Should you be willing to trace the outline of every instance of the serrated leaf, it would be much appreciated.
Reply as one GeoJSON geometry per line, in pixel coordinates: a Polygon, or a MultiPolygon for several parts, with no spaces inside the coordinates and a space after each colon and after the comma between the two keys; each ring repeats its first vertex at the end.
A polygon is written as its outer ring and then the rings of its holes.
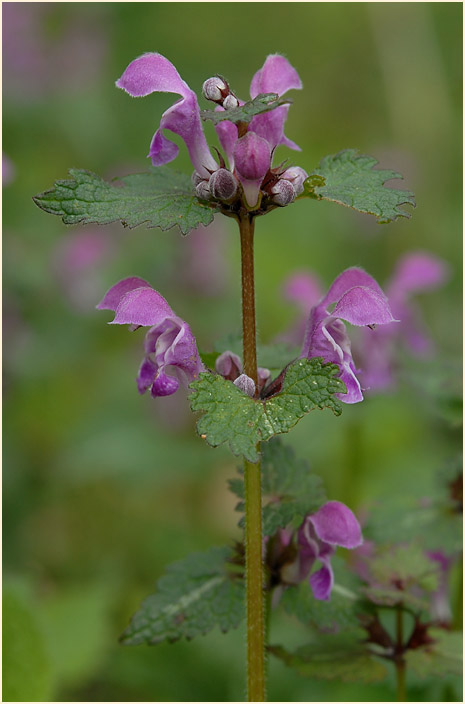
{"type": "Polygon", "coordinates": [[[291,653],[278,646],[271,646],[268,650],[303,676],[326,680],[332,680],[337,679],[343,682],[358,682],[369,683],[383,680],[387,674],[387,668],[368,652],[362,641],[366,634],[359,630],[355,630],[335,635],[320,635],[317,643],[311,643],[291,653]]]}
{"type": "Polygon", "coordinates": [[[428,630],[428,635],[432,638],[434,642],[423,647],[406,651],[405,656],[408,670],[412,669],[418,676],[424,678],[442,676],[449,674],[462,675],[462,666],[463,662],[462,653],[462,633],[432,628],[428,630]]]}
{"type": "MultiPolygon", "coordinates": [[[[273,438],[267,443],[263,445],[261,470],[262,482],[262,492],[265,502],[263,509],[263,531],[265,535],[274,535],[277,529],[291,525],[296,528],[303,522],[305,515],[316,511],[326,501],[326,497],[321,478],[311,472],[308,462],[297,458],[292,448],[284,444],[280,438],[273,438]]],[[[230,488],[239,498],[244,499],[244,485],[241,479],[230,480],[230,488]]]]}
{"type": "Polygon", "coordinates": [[[224,632],[238,626],[245,616],[243,580],[234,575],[228,568],[226,562],[232,555],[231,548],[213,548],[203,553],[192,554],[183,560],[169,566],[164,576],[158,581],[156,592],[145,600],[121,638],[123,643],[133,645],[142,643],[156,644],[165,640],[174,641],[183,637],[190,639],[207,632],[217,625],[224,632]]]}
{"type": "Polygon", "coordinates": [[[164,231],[177,225],[184,235],[200,225],[206,226],[213,220],[214,210],[208,205],[199,201],[194,194],[190,177],[165,167],[157,167],[146,173],[130,175],[110,183],[89,171],[78,169],[70,169],[71,180],[57,180],[54,188],[36,196],[33,200],[41,208],[49,213],[60,216],[65,224],[107,224],[120,220],[124,226],[133,228],[144,223],[148,228],[159,227],[164,231]]]}
{"type": "Polygon", "coordinates": [[[346,149],[334,155],[325,156],[321,161],[319,168],[314,170],[304,182],[304,192],[298,197],[308,197],[332,201],[365,213],[375,215],[380,223],[387,223],[399,217],[410,217],[410,213],[400,209],[401,205],[409,204],[415,207],[414,194],[408,191],[399,190],[383,186],[387,180],[403,178],[399,173],[389,170],[378,170],[373,168],[378,162],[372,157],[365,155],[360,155],[356,149],[346,149]],[[318,179],[325,179],[322,184],[318,179]]]}
{"type": "Polygon", "coordinates": [[[201,119],[212,121],[214,125],[226,120],[235,123],[242,122],[249,123],[256,115],[268,112],[276,108],[291,102],[289,99],[282,99],[275,93],[258,94],[253,100],[247,102],[241,106],[223,111],[207,110],[200,110],[201,119]]]}
{"type": "Polygon", "coordinates": [[[215,447],[227,442],[234,455],[246,457],[251,463],[260,460],[256,445],[260,441],[265,441],[278,434],[288,432],[305,414],[315,409],[330,408],[338,416],[342,411],[341,403],[334,397],[334,393],[345,393],[345,384],[334,376],[339,373],[338,365],[324,364],[321,358],[299,359],[288,367],[284,380],[281,392],[264,400],[254,400],[241,391],[231,382],[218,375],[203,373],[189,386],[193,391],[190,397],[192,410],[205,413],[196,424],[199,435],[204,436],[209,445],[215,447]]]}

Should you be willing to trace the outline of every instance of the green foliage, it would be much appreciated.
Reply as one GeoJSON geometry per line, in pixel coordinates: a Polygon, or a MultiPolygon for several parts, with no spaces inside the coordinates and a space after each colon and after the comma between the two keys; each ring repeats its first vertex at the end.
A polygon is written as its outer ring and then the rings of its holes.
{"type": "Polygon", "coordinates": [[[305,189],[300,197],[309,197],[331,201],[350,207],[361,212],[375,215],[380,223],[387,223],[399,217],[410,217],[410,214],[400,209],[400,205],[407,204],[415,206],[414,196],[411,192],[384,187],[384,183],[388,180],[402,178],[400,174],[389,170],[376,170],[372,168],[378,163],[373,157],[358,154],[356,149],[346,149],[335,155],[326,156],[321,160],[319,168],[314,170],[304,184],[305,189]]]}
{"type": "Polygon", "coordinates": [[[50,701],[52,694],[52,679],[51,666],[43,634],[32,607],[24,597],[12,586],[5,586],[3,597],[3,693],[2,701],[50,701]]]}
{"type": "Polygon", "coordinates": [[[312,626],[323,632],[343,630],[360,625],[357,615],[361,609],[361,605],[353,591],[340,583],[340,575],[342,576],[345,568],[333,556],[332,563],[335,574],[335,582],[330,600],[326,601],[316,600],[307,581],[295,586],[286,588],[281,602],[286,611],[294,616],[302,623],[307,626],[312,626]]]}
{"type": "Polygon", "coordinates": [[[385,666],[368,652],[362,640],[367,636],[363,631],[356,629],[337,634],[319,634],[317,643],[311,643],[298,649],[295,653],[290,653],[281,647],[271,646],[269,651],[303,676],[326,680],[339,680],[343,682],[359,682],[368,683],[383,680],[387,674],[387,670],[385,666]]]}
{"type": "MultiPolygon", "coordinates": [[[[266,502],[263,509],[263,531],[265,535],[273,535],[277,529],[292,525],[295,529],[302,523],[306,514],[316,511],[325,502],[326,498],[322,481],[317,475],[311,473],[308,462],[297,458],[292,448],[286,445],[277,437],[264,444],[262,450],[262,492],[266,502]]],[[[243,481],[239,479],[230,480],[230,488],[239,498],[243,498],[244,492],[243,481]]]]}
{"type": "Polygon", "coordinates": [[[244,586],[242,578],[227,567],[227,561],[232,555],[230,548],[212,548],[206,552],[193,554],[184,559],[169,566],[165,575],[158,581],[156,592],[145,600],[121,638],[123,643],[133,645],[142,643],[156,644],[166,640],[172,642],[184,637],[190,639],[208,632],[217,624],[223,632],[236,628],[245,616],[244,603],[244,586]]]}
{"type": "Polygon", "coordinates": [[[213,219],[214,213],[211,207],[199,201],[194,194],[190,177],[165,167],[156,167],[145,173],[129,175],[110,184],[91,172],[80,169],[70,169],[71,180],[60,180],[55,183],[55,188],[38,195],[32,200],[46,212],[60,216],[65,224],[108,224],[119,220],[125,226],[132,228],[145,223],[149,228],[159,227],[164,231],[177,225],[184,235],[200,225],[208,225],[213,219]]]}
{"type": "Polygon", "coordinates": [[[438,565],[429,559],[418,544],[413,543],[408,545],[401,545],[394,548],[388,547],[382,550],[370,563],[371,572],[375,580],[383,584],[398,584],[400,589],[405,590],[412,586],[417,586],[427,591],[434,591],[438,585],[438,565]]]}
{"type": "Polygon", "coordinates": [[[256,445],[261,441],[265,441],[278,434],[287,432],[308,412],[315,409],[331,408],[337,416],[342,412],[342,405],[333,395],[338,392],[345,393],[345,384],[334,376],[339,373],[338,365],[324,365],[321,358],[301,359],[291,364],[287,370],[281,392],[264,400],[254,400],[242,392],[231,382],[218,375],[203,373],[189,387],[194,390],[190,397],[192,410],[204,412],[197,425],[198,432],[213,448],[227,442],[233,454],[244,457],[251,462],[258,462],[259,456],[256,445]]]}
{"type": "Polygon", "coordinates": [[[413,670],[418,677],[425,678],[443,676],[449,674],[453,674],[461,676],[463,660],[462,659],[462,633],[455,631],[447,631],[443,629],[435,628],[428,629],[428,635],[433,639],[433,643],[427,645],[420,648],[407,651],[405,655],[407,664],[407,668],[413,670]]]}
{"type": "Polygon", "coordinates": [[[242,122],[249,123],[254,116],[270,111],[282,105],[288,104],[292,101],[288,99],[280,99],[277,93],[271,93],[257,95],[253,100],[247,102],[242,106],[224,111],[204,110],[200,112],[202,119],[212,121],[215,125],[222,121],[227,120],[234,123],[242,122]]]}

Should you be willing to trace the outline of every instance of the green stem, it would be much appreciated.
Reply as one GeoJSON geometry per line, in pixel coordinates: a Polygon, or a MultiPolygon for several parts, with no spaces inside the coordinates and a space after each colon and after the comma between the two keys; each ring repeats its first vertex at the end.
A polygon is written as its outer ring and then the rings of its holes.
{"type": "Polygon", "coordinates": [[[403,702],[407,701],[406,692],[405,673],[406,675],[406,664],[403,655],[403,640],[404,636],[403,629],[403,610],[401,605],[399,605],[396,614],[396,650],[397,650],[395,662],[397,686],[397,701],[401,701],[403,702]]]}
{"type": "MultiPolygon", "coordinates": [[[[262,517],[261,494],[261,474],[260,461],[256,465],[244,459],[245,510],[246,599],[247,607],[247,667],[248,701],[259,702],[265,701],[265,640],[263,587],[264,581],[262,553],[262,517]]],[[[243,372],[253,379],[257,387],[256,332],[255,317],[254,266],[254,253],[253,248],[254,226],[253,218],[246,214],[239,216],[239,224],[241,241],[242,288],[243,346],[243,372]]]]}

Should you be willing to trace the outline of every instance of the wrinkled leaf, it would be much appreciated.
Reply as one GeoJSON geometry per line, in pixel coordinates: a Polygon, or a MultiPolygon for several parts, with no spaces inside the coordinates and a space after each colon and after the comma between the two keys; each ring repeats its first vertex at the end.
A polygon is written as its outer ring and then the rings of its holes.
{"type": "Polygon", "coordinates": [[[234,455],[243,456],[251,462],[258,462],[259,456],[256,446],[259,441],[265,441],[278,434],[287,432],[308,412],[315,409],[331,408],[337,416],[342,412],[342,405],[333,395],[338,392],[345,393],[345,384],[334,376],[339,373],[338,365],[324,365],[321,358],[301,359],[290,365],[286,373],[281,392],[264,400],[254,400],[241,391],[231,382],[218,375],[203,373],[189,386],[193,391],[190,397],[192,410],[204,412],[197,425],[198,432],[213,448],[227,442],[234,455]]]}
{"type": "Polygon", "coordinates": [[[145,600],[121,638],[123,643],[133,645],[142,643],[156,644],[165,640],[174,641],[183,637],[190,639],[207,632],[217,625],[224,632],[239,625],[245,616],[243,580],[228,567],[227,561],[232,555],[231,548],[212,548],[206,552],[193,554],[184,559],[169,566],[165,574],[157,583],[156,592],[145,600]]]}
{"type": "Polygon", "coordinates": [[[109,183],[89,171],[78,169],[70,169],[71,180],[57,180],[54,188],[36,196],[33,200],[42,209],[49,213],[60,216],[65,224],[108,224],[119,220],[125,226],[133,228],[144,223],[148,228],[159,227],[164,231],[177,225],[184,235],[200,225],[206,226],[213,220],[214,212],[211,207],[199,201],[194,194],[190,177],[165,167],[157,167],[146,173],[130,175],[109,183]]]}
{"type": "Polygon", "coordinates": [[[410,213],[400,209],[401,205],[409,204],[415,207],[414,194],[408,191],[400,190],[383,186],[387,180],[403,178],[400,174],[390,170],[378,170],[373,168],[378,162],[372,157],[360,154],[354,149],[347,149],[336,154],[324,157],[321,161],[319,167],[312,172],[304,183],[304,192],[298,197],[310,197],[315,199],[332,201],[365,213],[375,215],[380,223],[387,223],[399,217],[410,217],[410,213]]]}

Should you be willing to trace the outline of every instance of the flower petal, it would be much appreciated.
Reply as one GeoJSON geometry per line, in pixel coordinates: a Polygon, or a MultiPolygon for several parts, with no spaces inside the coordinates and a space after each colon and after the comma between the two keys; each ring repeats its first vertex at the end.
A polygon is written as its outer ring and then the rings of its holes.
{"type": "MultiPolygon", "coordinates": [[[[268,56],[263,66],[253,77],[250,89],[251,97],[255,98],[259,93],[275,93],[281,96],[291,89],[302,89],[302,84],[296,70],[290,64],[285,57],[276,54],[268,56]]],[[[271,150],[282,143],[292,149],[300,151],[300,147],[284,136],[284,124],[287,118],[289,106],[282,106],[267,113],[255,116],[250,123],[250,130],[267,140],[271,150]]]]}
{"type": "Polygon", "coordinates": [[[357,267],[351,267],[340,274],[331,285],[326,295],[321,302],[322,306],[327,307],[332,304],[337,302],[347,291],[356,286],[363,286],[371,289],[375,291],[382,297],[387,298],[375,279],[362,269],[357,267]]]}
{"type": "Polygon", "coordinates": [[[290,89],[302,89],[302,83],[297,72],[291,65],[286,58],[278,54],[273,54],[268,56],[262,68],[257,71],[254,76],[251,83],[250,90],[251,97],[254,98],[261,93],[277,93],[280,97],[290,89]]]}
{"type": "Polygon", "coordinates": [[[138,390],[140,394],[145,393],[152,385],[156,376],[158,369],[158,365],[151,360],[147,358],[145,358],[140,366],[137,381],[138,390]]]}
{"type": "Polygon", "coordinates": [[[324,560],[324,564],[322,568],[310,575],[309,582],[314,598],[320,600],[328,601],[334,584],[334,574],[329,560],[324,560]]]}
{"type": "Polygon", "coordinates": [[[388,324],[396,321],[393,316],[387,298],[382,294],[372,288],[365,286],[355,286],[343,294],[332,311],[332,316],[343,319],[352,324],[357,326],[361,326],[377,324],[388,324]]]}
{"type": "Polygon", "coordinates": [[[209,170],[215,170],[219,166],[212,157],[204,136],[200,115],[200,111],[196,95],[183,80],[171,62],[158,53],[147,53],[132,62],[115,84],[134,97],[142,97],[154,92],[166,92],[179,94],[183,97],[163,114],[160,125],[152,140],[149,154],[155,167],[173,160],[177,156],[178,150],[177,146],[162,134],[161,129],[169,129],[183,139],[187,147],[193,166],[198,173],[205,177],[209,176],[209,170]]]}
{"type": "Polygon", "coordinates": [[[102,310],[106,309],[116,311],[122,297],[127,293],[137,288],[145,287],[152,288],[148,282],[138,277],[130,277],[120,281],[108,290],[103,299],[98,304],[95,308],[102,310]]]}
{"type": "Polygon", "coordinates": [[[178,390],[179,386],[179,382],[175,377],[167,375],[161,371],[154,381],[152,386],[151,393],[152,397],[161,397],[170,395],[174,393],[178,390]]]}
{"type": "Polygon", "coordinates": [[[152,288],[146,287],[141,288],[137,288],[125,294],[121,299],[116,309],[115,319],[109,324],[131,324],[141,326],[151,326],[155,325],[163,320],[168,316],[176,317],[166,300],[156,291],[152,288]]]}
{"type": "Polygon", "coordinates": [[[315,513],[309,516],[309,518],[319,539],[330,544],[352,549],[362,544],[363,540],[360,526],[353,512],[344,504],[338,501],[330,501],[325,504],[315,513]]]}

